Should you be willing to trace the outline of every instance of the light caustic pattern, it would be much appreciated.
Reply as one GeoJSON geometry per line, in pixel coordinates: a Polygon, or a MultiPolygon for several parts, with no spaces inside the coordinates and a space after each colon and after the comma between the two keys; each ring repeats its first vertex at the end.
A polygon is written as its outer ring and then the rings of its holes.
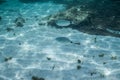
{"type": "Polygon", "coordinates": [[[31,77],[34,76],[43,77],[47,80],[119,80],[120,78],[120,40],[119,38],[100,36],[90,35],[86,34],[70,29],[56,29],[50,26],[43,25],[38,25],[39,20],[36,20],[36,15],[38,19],[39,19],[46,16],[50,14],[53,14],[57,12],[62,9],[65,9],[61,6],[63,5],[58,5],[48,2],[50,3],[43,3],[27,4],[17,3],[11,6],[12,5],[8,3],[0,5],[0,14],[3,18],[4,17],[0,23],[0,80],[31,80],[31,77]],[[19,14],[20,13],[26,20],[27,18],[26,22],[23,27],[15,27],[14,21],[15,19],[19,14]],[[80,43],[79,45],[68,42],[60,42],[56,40],[54,40],[58,37],[68,37],[72,42],[76,43],[80,43]],[[15,29],[7,32],[6,29],[7,27],[11,27],[15,29]],[[15,6],[18,5],[20,6],[15,6]]]}

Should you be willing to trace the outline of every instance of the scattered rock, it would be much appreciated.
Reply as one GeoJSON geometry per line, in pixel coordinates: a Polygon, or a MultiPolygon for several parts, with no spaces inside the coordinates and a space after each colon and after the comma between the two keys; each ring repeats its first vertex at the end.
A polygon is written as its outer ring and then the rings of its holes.
{"type": "Polygon", "coordinates": [[[37,76],[32,76],[32,80],[45,80],[45,79],[41,77],[42,78],[35,77],[37,76]]]}
{"type": "Polygon", "coordinates": [[[8,27],[6,28],[7,32],[13,31],[15,29],[11,28],[8,27]]]}
{"type": "Polygon", "coordinates": [[[77,65],[77,70],[81,69],[81,66],[79,65],[77,65]]]}
{"type": "Polygon", "coordinates": [[[104,56],[103,52],[102,54],[97,55],[100,57],[104,57],[104,56]]]}
{"type": "Polygon", "coordinates": [[[47,60],[51,60],[51,58],[49,57],[47,57],[47,60]]]}
{"type": "Polygon", "coordinates": [[[91,72],[90,75],[92,76],[97,73],[95,72],[91,72]]]}
{"type": "Polygon", "coordinates": [[[103,64],[106,64],[108,62],[103,62],[103,64]]]}
{"type": "Polygon", "coordinates": [[[112,60],[116,60],[117,58],[117,56],[112,56],[111,58],[112,60]]]}
{"type": "Polygon", "coordinates": [[[81,63],[81,60],[79,59],[76,61],[79,63],[81,63]]]}
{"type": "Polygon", "coordinates": [[[102,78],[105,78],[107,76],[104,74],[100,74],[101,79],[102,78]]]}
{"type": "Polygon", "coordinates": [[[24,18],[20,16],[21,17],[17,17],[15,20],[15,25],[18,27],[23,27],[24,26],[25,20],[24,18]]]}
{"type": "Polygon", "coordinates": [[[12,59],[12,57],[5,57],[4,61],[6,62],[12,59]]]}

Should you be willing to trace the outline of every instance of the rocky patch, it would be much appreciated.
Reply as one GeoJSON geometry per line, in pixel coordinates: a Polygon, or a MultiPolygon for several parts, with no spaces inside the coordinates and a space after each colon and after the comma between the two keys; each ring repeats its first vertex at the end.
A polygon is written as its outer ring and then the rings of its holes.
{"type": "Polygon", "coordinates": [[[14,22],[15,22],[16,27],[23,27],[25,22],[25,19],[24,18],[20,16],[21,17],[17,17],[14,22]]]}
{"type": "Polygon", "coordinates": [[[117,4],[115,3],[111,4],[108,0],[104,3],[101,2],[103,1],[98,2],[95,0],[95,4],[96,3],[95,5],[93,2],[92,7],[89,3],[88,5],[83,7],[82,5],[73,6],[68,9],[65,10],[65,11],[57,13],[58,14],[51,15],[47,17],[43,18],[45,19],[40,20],[39,24],[45,24],[50,25],[57,28],[71,28],[79,31],[82,32],[93,35],[98,35],[109,36],[120,37],[120,20],[119,13],[120,15],[118,8],[119,8],[117,4]],[[108,2],[110,5],[107,6],[108,2]],[[96,5],[97,3],[98,5],[98,6],[96,5]],[[96,6],[98,7],[95,7],[96,6]]]}

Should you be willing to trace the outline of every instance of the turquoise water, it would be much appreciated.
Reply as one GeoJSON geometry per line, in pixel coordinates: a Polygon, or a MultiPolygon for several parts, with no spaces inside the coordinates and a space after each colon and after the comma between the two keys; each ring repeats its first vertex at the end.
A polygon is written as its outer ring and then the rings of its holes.
{"type": "MultiPolygon", "coordinates": [[[[0,4],[0,17],[1,15],[0,24],[0,80],[55,80],[119,80],[120,78],[120,39],[119,37],[89,34],[84,33],[75,29],[69,28],[61,28],[63,29],[56,28],[51,25],[39,25],[40,20],[45,17],[47,16],[56,14],[57,12],[64,11],[66,6],[64,5],[66,4],[57,4],[52,2],[52,1],[29,3],[24,3],[20,2],[17,0],[8,0],[4,3],[0,4]],[[19,23],[19,21],[15,20],[19,17],[23,24],[19,23]],[[37,79],[32,78],[37,76],[37,79]],[[14,23],[16,22],[17,24],[14,23]]],[[[65,24],[69,25],[67,23],[61,22],[60,25],[65,24]]],[[[43,21],[46,22],[48,21],[43,21]]]]}

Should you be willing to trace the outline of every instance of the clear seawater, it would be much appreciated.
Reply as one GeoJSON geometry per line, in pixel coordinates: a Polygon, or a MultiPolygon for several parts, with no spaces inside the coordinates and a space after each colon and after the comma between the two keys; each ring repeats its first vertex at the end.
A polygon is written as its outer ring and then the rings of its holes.
{"type": "Polygon", "coordinates": [[[17,0],[8,0],[8,1],[0,5],[0,16],[2,16],[2,21],[0,21],[0,80],[32,80],[32,77],[35,76],[39,78],[43,78],[46,80],[120,80],[120,38],[109,36],[91,35],[81,32],[67,28],[59,29],[54,28],[50,26],[44,25],[38,25],[39,20],[36,19],[36,15],[40,19],[46,16],[57,13],[58,12],[65,9],[65,6],[61,4],[56,4],[51,2],[47,2],[41,3],[42,2],[32,3],[33,4],[29,3],[28,4],[22,3],[17,0]],[[26,20],[23,27],[16,27],[14,23],[14,20],[21,14],[26,20]],[[57,41],[56,38],[58,37],[67,37],[72,41],[76,43],[80,43],[80,45],[73,44],[66,41],[57,41]],[[15,29],[13,30],[8,31],[5,29],[9,27],[15,29]]]}

